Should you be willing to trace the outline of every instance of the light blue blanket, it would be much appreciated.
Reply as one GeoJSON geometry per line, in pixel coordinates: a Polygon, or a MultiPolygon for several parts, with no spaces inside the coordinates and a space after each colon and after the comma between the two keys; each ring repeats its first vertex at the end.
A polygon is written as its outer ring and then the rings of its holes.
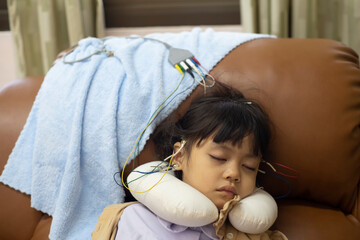
{"type": "MultiPolygon", "coordinates": [[[[104,52],[77,63],[67,64],[60,61],[48,72],[37,96],[30,114],[3,172],[0,181],[26,194],[31,194],[31,207],[53,216],[50,239],[90,239],[99,216],[106,205],[123,202],[124,190],[116,184],[113,178],[113,174],[120,171],[138,136],[147,123],[153,113],[179,82],[181,75],[168,61],[168,49],[159,42],[141,39],[111,38],[104,40],[93,38],[80,40],[78,47],[65,59],[69,61],[84,58],[105,46],[106,50],[115,52],[112,58],[104,52]]],[[[203,31],[197,28],[192,31],[175,34],[152,34],[147,37],[159,39],[175,47],[189,49],[205,68],[211,69],[236,46],[253,39],[271,37],[266,35],[215,32],[210,29],[203,31]]],[[[197,84],[187,73],[176,93],[180,93],[160,114],[147,130],[139,143],[139,151],[143,148],[155,126],[167,116],[190,94],[197,84]]]]}

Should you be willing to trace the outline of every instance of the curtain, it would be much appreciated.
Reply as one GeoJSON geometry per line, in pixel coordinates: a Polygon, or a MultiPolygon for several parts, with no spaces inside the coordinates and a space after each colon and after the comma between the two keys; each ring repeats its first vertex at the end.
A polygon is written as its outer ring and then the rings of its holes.
{"type": "Polygon", "coordinates": [[[327,38],[339,41],[352,48],[360,54],[360,0],[240,0],[241,21],[245,31],[249,32],[273,34],[279,37],[308,38],[327,38]]]}
{"type": "Polygon", "coordinates": [[[64,50],[77,43],[80,39],[91,36],[98,37],[103,37],[105,30],[104,12],[102,0],[8,0],[8,7],[10,26],[14,42],[16,61],[17,77],[34,76],[44,75],[49,69],[59,53],[64,50]]]}

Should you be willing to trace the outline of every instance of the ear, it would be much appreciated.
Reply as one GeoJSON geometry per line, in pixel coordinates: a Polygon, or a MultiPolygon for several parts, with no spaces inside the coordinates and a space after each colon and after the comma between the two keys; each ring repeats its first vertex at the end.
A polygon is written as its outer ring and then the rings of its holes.
{"type": "Polygon", "coordinates": [[[183,170],[183,166],[185,162],[184,157],[185,159],[185,152],[183,147],[182,149],[182,143],[178,142],[176,142],[173,147],[173,154],[177,154],[173,157],[172,163],[175,164],[179,165],[178,166],[175,170],[183,170]]]}

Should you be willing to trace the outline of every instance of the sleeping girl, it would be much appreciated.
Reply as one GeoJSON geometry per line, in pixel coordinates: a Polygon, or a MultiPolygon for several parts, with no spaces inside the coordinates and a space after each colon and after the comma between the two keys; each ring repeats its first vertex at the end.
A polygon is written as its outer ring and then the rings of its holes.
{"type": "Polygon", "coordinates": [[[224,87],[213,91],[211,95],[203,97],[193,102],[186,113],[179,121],[163,123],[153,135],[161,160],[170,155],[170,164],[162,162],[145,164],[145,168],[136,168],[133,175],[128,178],[128,187],[134,191],[133,195],[140,202],[113,205],[106,208],[100,218],[93,235],[93,239],[141,239],[158,240],[197,239],[201,240],[220,239],[288,239],[281,232],[268,230],[275,220],[277,215],[276,202],[263,190],[256,188],[256,176],[268,145],[270,137],[270,130],[268,117],[258,104],[245,98],[241,93],[224,87]],[[137,189],[144,189],[144,184],[153,188],[143,192],[137,189]],[[145,175],[141,180],[137,178],[145,175]],[[171,167],[169,172],[167,166],[171,167]]]}

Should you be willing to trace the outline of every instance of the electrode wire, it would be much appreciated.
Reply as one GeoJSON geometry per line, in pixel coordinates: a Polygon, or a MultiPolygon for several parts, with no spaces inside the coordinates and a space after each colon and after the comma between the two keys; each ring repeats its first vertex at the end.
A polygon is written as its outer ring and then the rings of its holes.
{"type": "Polygon", "coordinates": [[[288,192],[283,195],[279,196],[274,196],[275,201],[276,200],[284,198],[288,196],[289,196],[289,193],[290,195],[292,189],[291,188],[291,184],[285,179],[280,176],[270,173],[269,174],[270,176],[278,178],[284,182],[288,185],[288,192]]]}
{"type": "MultiPolygon", "coordinates": [[[[122,178],[122,182],[124,187],[130,191],[136,193],[144,193],[149,191],[155,187],[164,177],[167,173],[171,167],[171,164],[173,159],[175,155],[174,153],[172,156],[171,154],[171,158],[169,162],[168,166],[166,170],[162,176],[153,186],[146,190],[142,191],[141,192],[130,189],[130,187],[128,186],[126,186],[130,183],[139,179],[147,175],[145,175],[145,174],[127,183],[128,184],[127,185],[124,183],[123,179],[123,175],[122,178]]],[[[160,162],[159,166],[161,164],[160,162]]]]}
{"type": "MultiPolygon", "coordinates": [[[[143,135],[147,129],[154,120],[158,114],[161,110],[165,103],[177,90],[182,82],[184,78],[184,74],[182,74],[181,78],[177,86],[176,87],[166,98],[160,105],[153,115],[151,117],[148,123],[144,129],[142,131],[136,140],[133,148],[127,158],[122,169],[121,176],[122,185],[130,191],[134,191],[129,188],[126,185],[124,181],[124,174],[127,163],[137,147],[138,144],[143,135]]],[[[168,171],[167,169],[166,173],[168,171]]],[[[163,178],[162,176],[161,180],[163,178]]]]}
{"type": "MultiPolygon", "coordinates": [[[[162,112],[161,111],[167,107],[176,97],[192,88],[193,84],[194,85],[194,81],[189,87],[180,92],[175,95],[164,105],[162,109],[161,108],[158,114],[162,112]]],[[[139,153],[139,144],[137,144],[137,147],[134,153],[134,159],[139,153]]],[[[135,161],[133,161],[133,165],[132,170],[136,169],[135,168],[135,161]]],[[[141,139],[140,137],[139,142],[141,141],[142,137],[141,135],[141,139]]]]}
{"type": "Polygon", "coordinates": [[[294,169],[279,163],[273,162],[270,163],[276,165],[277,165],[284,168],[294,172],[297,175],[289,175],[279,171],[276,171],[276,173],[282,175],[286,177],[293,178],[298,178],[298,171],[294,169]]]}

